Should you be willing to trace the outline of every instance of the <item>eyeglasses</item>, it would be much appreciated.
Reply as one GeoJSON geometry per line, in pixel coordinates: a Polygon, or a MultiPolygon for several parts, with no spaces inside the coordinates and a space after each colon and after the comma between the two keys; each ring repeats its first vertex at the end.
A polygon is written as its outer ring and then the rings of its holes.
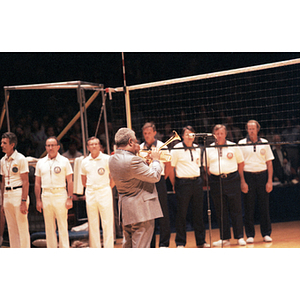
{"type": "Polygon", "coordinates": [[[88,146],[98,146],[100,144],[98,143],[92,143],[88,144],[88,146]]]}
{"type": "Polygon", "coordinates": [[[46,147],[50,148],[51,147],[55,147],[59,145],[55,144],[57,145],[51,145],[53,144],[49,145],[46,145],[46,147]]]}

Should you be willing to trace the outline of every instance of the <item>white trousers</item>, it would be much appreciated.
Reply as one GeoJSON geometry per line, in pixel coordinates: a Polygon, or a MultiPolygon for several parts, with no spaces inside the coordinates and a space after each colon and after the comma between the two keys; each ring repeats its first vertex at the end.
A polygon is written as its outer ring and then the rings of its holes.
{"type": "Polygon", "coordinates": [[[59,248],[69,248],[68,222],[68,211],[66,207],[67,195],[66,190],[62,189],[55,193],[47,190],[42,193],[43,212],[45,224],[46,240],[47,244],[47,248],[57,248],[56,221],[59,235],[59,248]]]}
{"type": "Polygon", "coordinates": [[[101,248],[100,227],[100,217],[103,231],[104,248],[114,248],[114,222],[113,205],[112,190],[110,186],[99,189],[94,189],[87,187],[85,194],[86,194],[86,204],[88,220],[89,228],[89,246],[92,248],[101,248]]]}
{"type": "MultiPolygon", "coordinates": [[[[22,214],[20,210],[21,201],[22,195],[22,190],[20,187],[19,189],[8,191],[4,190],[4,211],[6,219],[8,229],[10,246],[12,248],[30,248],[30,239],[28,219],[28,214],[22,214]]],[[[27,197],[27,208],[29,205],[29,197],[27,197]]]]}

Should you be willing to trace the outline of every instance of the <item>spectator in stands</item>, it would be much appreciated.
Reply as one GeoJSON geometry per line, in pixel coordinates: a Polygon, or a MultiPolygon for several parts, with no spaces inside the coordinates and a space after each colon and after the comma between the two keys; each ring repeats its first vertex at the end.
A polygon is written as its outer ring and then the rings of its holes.
{"type": "Polygon", "coordinates": [[[82,152],[82,139],[81,126],[79,121],[76,121],[70,130],[70,134],[69,136],[71,140],[76,140],[77,144],[77,150],[81,152],[82,152]]]}
{"type": "Polygon", "coordinates": [[[17,125],[16,130],[16,134],[18,142],[16,149],[17,149],[19,153],[23,154],[25,156],[34,156],[35,152],[31,139],[26,137],[22,125],[17,125]]]}
{"type": "Polygon", "coordinates": [[[300,127],[295,125],[295,121],[292,119],[288,119],[286,122],[285,128],[282,132],[281,137],[282,137],[282,141],[290,143],[285,146],[285,148],[288,154],[290,162],[291,162],[291,166],[294,170],[298,170],[299,164],[299,146],[296,144],[292,144],[296,141],[299,141],[300,137],[300,127]]]}
{"type": "Polygon", "coordinates": [[[235,143],[238,143],[239,140],[242,139],[243,136],[242,135],[241,129],[235,126],[234,126],[233,122],[233,118],[231,117],[227,117],[226,120],[227,138],[230,142],[231,141],[235,143]]]}
{"type": "Polygon", "coordinates": [[[273,178],[273,168],[272,161],[274,158],[271,148],[267,140],[259,137],[258,134],[260,130],[260,124],[255,120],[249,120],[246,126],[246,129],[248,133],[247,137],[239,141],[240,145],[251,144],[248,146],[240,146],[245,160],[244,171],[246,186],[243,196],[245,213],[245,229],[247,237],[247,243],[253,243],[254,241],[255,232],[254,219],[256,198],[259,207],[260,219],[260,227],[262,236],[265,242],[271,242],[272,238],[270,237],[272,229],[271,228],[271,222],[269,212],[269,194],[273,188],[272,180],[273,178]]]}
{"type": "Polygon", "coordinates": [[[35,149],[35,157],[38,158],[41,156],[44,151],[45,148],[44,147],[47,136],[44,129],[41,125],[39,121],[40,120],[34,119],[32,123],[31,132],[31,138],[33,145],[33,146],[35,149]]]}
{"type": "Polygon", "coordinates": [[[214,205],[220,230],[220,240],[213,243],[213,246],[217,247],[230,245],[231,234],[230,219],[232,224],[234,236],[239,246],[245,246],[246,243],[243,237],[243,223],[242,212],[241,193],[244,189],[245,183],[243,172],[244,161],[242,153],[239,147],[235,147],[233,142],[226,140],[227,131],[226,130],[226,126],[222,124],[216,124],[213,130],[213,133],[216,138],[216,142],[212,143],[211,146],[225,146],[223,147],[211,147],[207,148],[207,164],[206,169],[209,175],[210,192],[214,205]],[[232,147],[226,147],[226,145],[230,145],[232,147]]]}
{"type": "Polygon", "coordinates": [[[69,149],[65,152],[62,155],[70,160],[73,160],[73,161],[70,162],[73,170],[74,170],[74,163],[74,159],[78,157],[83,156],[83,154],[77,150],[78,144],[77,146],[77,141],[73,140],[71,140],[69,144],[69,149]]]}
{"type": "Polygon", "coordinates": [[[287,151],[286,151],[284,146],[280,144],[281,140],[281,136],[277,134],[273,136],[273,142],[278,143],[278,144],[273,145],[272,149],[274,157],[273,164],[273,181],[276,182],[286,183],[291,181],[293,178],[293,173],[295,176],[295,170],[292,170],[291,165],[289,161],[287,151]]]}

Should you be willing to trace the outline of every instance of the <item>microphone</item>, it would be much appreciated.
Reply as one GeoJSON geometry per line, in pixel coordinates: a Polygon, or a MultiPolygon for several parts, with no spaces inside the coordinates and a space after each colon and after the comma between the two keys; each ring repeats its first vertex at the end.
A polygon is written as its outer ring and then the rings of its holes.
{"type": "Polygon", "coordinates": [[[208,137],[210,136],[215,137],[215,135],[211,133],[189,133],[189,137],[208,137]]]}

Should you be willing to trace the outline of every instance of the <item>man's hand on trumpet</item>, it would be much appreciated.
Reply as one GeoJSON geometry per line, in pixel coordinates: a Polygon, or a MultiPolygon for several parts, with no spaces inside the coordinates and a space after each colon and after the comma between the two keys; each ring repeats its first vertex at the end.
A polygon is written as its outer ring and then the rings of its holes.
{"type": "Polygon", "coordinates": [[[160,158],[161,151],[157,148],[155,148],[153,147],[152,149],[148,151],[148,153],[144,158],[147,164],[149,165],[151,164],[153,160],[159,160],[160,158]]]}
{"type": "Polygon", "coordinates": [[[150,158],[153,160],[159,160],[160,158],[161,151],[157,148],[152,148],[151,152],[150,153],[150,158]]]}

